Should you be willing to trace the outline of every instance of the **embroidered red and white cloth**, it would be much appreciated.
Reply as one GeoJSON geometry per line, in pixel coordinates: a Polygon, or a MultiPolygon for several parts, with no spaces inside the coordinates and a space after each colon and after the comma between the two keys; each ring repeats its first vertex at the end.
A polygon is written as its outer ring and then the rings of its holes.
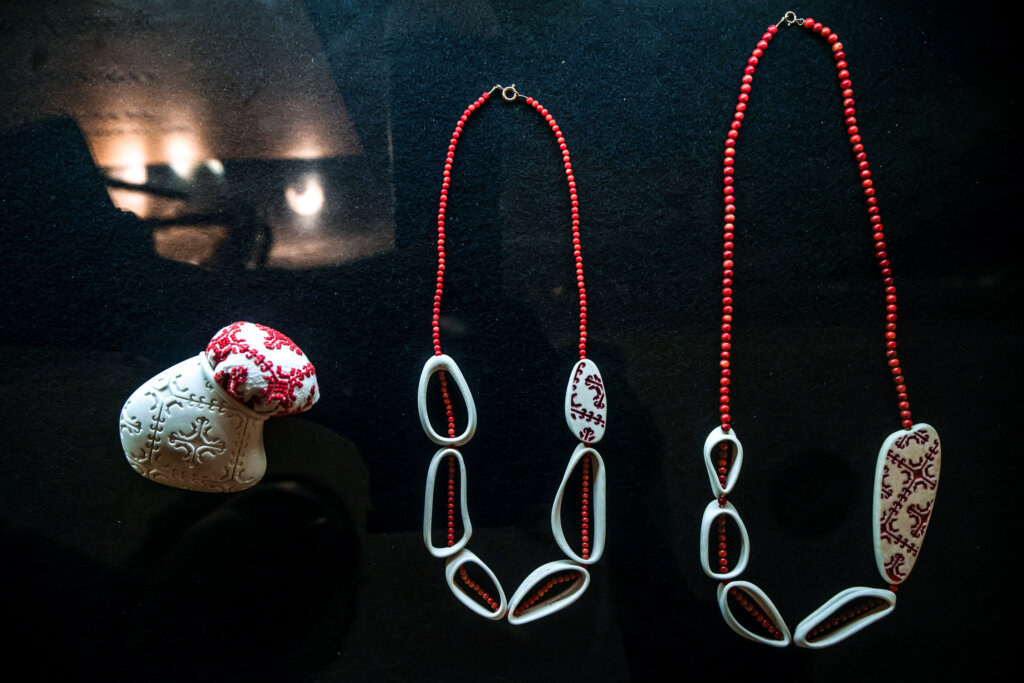
{"type": "Polygon", "coordinates": [[[122,446],[128,462],[137,473],[161,484],[198,491],[225,492],[241,490],[256,484],[266,471],[266,457],[263,444],[263,423],[270,417],[307,411],[320,397],[314,366],[293,341],[275,329],[247,322],[237,322],[220,329],[204,351],[165,370],[143,384],[127,400],[121,412],[119,424],[122,446]]]}
{"type": "Polygon", "coordinates": [[[276,416],[302,412],[309,409],[318,399],[317,380],[314,367],[291,339],[273,328],[247,322],[236,322],[221,329],[212,339],[206,349],[206,355],[213,367],[215,381],[234,398],[257,412],[276,416]]]}

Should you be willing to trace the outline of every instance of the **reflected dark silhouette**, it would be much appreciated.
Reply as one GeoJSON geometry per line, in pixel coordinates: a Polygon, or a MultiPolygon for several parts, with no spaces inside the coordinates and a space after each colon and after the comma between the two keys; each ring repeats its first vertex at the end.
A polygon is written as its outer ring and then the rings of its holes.
{"type": "Polygon", "coordinates": [[[3,577],[20,585],[5,602],[5,610],[21,624],[14,637],[14,661],[49,680],[77,680],[99,675],[109,681],[309,681],[338,656],[354,617],[359,578],[360,541],[350,512],[338,494],[314,479],[270,479],[234,496],[186,494],[153,518],[148,534],[138,552],[120,567],[108,569],[85,557],[41,539],[2,528],[0,538],[10,556],[3,566],[3,577]],[[43,653],[52,647],[60,650],[58,658],[43,653]]]}

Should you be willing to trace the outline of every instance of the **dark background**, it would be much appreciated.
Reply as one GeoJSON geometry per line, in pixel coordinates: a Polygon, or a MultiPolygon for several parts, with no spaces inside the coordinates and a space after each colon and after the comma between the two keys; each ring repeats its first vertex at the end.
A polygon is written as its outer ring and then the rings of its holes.
{"type": "MultiPolygon", "coordinates": [[[[927,544],[890,617],[826,651],[773,650],[744,641],[724,625],[697,555],[700,514],[710,498],[700,449],[716,415],[721,219],[721,152],[746,59],[765,28],[791,7],[752,3],[414,2],[372,3],[311,0],[305,5],[365,151],[367,184],[392,183],[388,200],[367,189],[369,203],[394,214],[395,249],[345,266],[295,270],[196,267],[157,258],[140,221],[113,208],[74,121],[44,119],[0,139],[0,265],[6,282],[0,302],[0,506],[6,622],[20,632],[4,648],[43,679],[208,680],[671,680],[734,676],[824,680],[981,676],[1010,658],[1009,635],[1017,598],[1010,576],[1017,455],[1011,417],[1020,376],[1015,194],[1021,181],[1012,31],[1004,19],[940,3],[813,3],[791,8],[832,26],[844,44],[900,297],[899,344],[915,419],[935,425],[944,441],[942,484],[927,544]],[[456,602],[420,539],[423,480],[434,447],[419,429],[415,406],[418,371],[429,356],[435,214],[446,143],[462,109],[491,85],[513,83],[552,110],[568,140],[579,188],[589,305],[589,352],[608,385],[611,423],[600,449],[608,469],[609,542],[587,593],[571,608],[522,628],[481,620],[456,602]],[[268,481],[247,493],[219,497],[161,487],[138,477],[124,463],[115,428],[119,405],[146,378],[201,349],[220,326],[239,319],[273,325],[295,339],[316,365],[324,397],[310,413],[267,423],[268,481]]],[[[733,414],[747,457],[733,500],[752,534],[752,557],[745,575],[771,595],[791,628],[841,588],[882,585],[874,566],[869,522],[875,454],[899,420],[884,358],[883,297],[829,49],[800,29],[781,29],[760,63],[738,146],[738,209],[733,414]]],[[[475,395],[481,428],[466,449],[475,550],[495,570],[509,595],[532,568],[560,556],[547,524],[550,503],[572,447],[561,406],[575,347],[569,210],[557,146],[543,121],[521,103],[491,102],[471,119],[459,145],[449,205],[445,351],[458,361],[475,395]]],[[[269,4],[250,13],[253,24],[274,19],[269,4]]]]}

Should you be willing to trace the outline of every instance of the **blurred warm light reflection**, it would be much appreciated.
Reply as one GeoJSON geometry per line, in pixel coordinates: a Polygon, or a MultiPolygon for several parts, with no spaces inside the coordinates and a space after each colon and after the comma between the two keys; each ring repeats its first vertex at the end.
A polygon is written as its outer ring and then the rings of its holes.
{"type": "Polygon", "coordinates": [[[225,168],[223,164],[220,160],[216,159],[210,159],[205,162],[206,168],[215,175],[219,176],[224,174],[225,168]]]}
{"type": "Polygon", "coordinates": [[[128,211],[143,219],[148,218],[150,214],[150,210],[151,200],[150,196],[143,192],[121,188],[112,188],[108,188],[108,193],[113,204],[119,209],[123,211],[128,211]]]}
{"type": "Polygon", "coordinates": [[[298,185],[294,184],[287,187],[285,191],[286,200],[290,208],[297,214],[303,216],[312,216],[319,213],[323,207],[325,198],[323,190],[318,177],[314,175],[308,175],[298,185]]]}
{"type": "Polygon", "coordinates": [[[164,153],[173,172],[181,178],[186,180],[190,179],[202,159],[197,146],[191,138],[181,134],[175,134],[167,137],[164,143],[164,153]]]}

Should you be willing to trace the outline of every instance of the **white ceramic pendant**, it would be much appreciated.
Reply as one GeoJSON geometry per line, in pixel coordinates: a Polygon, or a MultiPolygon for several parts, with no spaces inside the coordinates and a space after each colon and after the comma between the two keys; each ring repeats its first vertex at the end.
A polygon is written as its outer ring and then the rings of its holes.
{"type": "Polygon", "coordinates": [[[791,641],[791,634],[781,615],[773,603],[761,589],[749,581],[733,581],[728,583],[719,584],[717,592],[718,603],[725,622],[737,633],[750,640],[776,647],[786,647],[791,641]],[[746,628],[736,616],[734,609],[741,610],[749,614],[750,624],[756,623],[760,632],[746,628]],[[774,632],[756,622],[755,608],[774,628],[774,632]]]}
{"type": "Polygon", "coordinates": [[[734,428],[725,433],[720,426],[713,429],[706,439],[703,450],[706,467],[713,494],[716,498],[731,493],[738,479],[743,461],[743,446],[736,436],[734,428]],[[725,485],[723,486],[718,473],[719,445],[723,442],[731,443],[734,454],[727,471],[725,485]]]}
{"type": "MultiPolygon", "coordinates": [[[[604,550],[606,522],[606,476],[603,460],[596,450],[584,444],[579,444],[574,451],[566,468],[551,511],[551,527],[556,542],[562,551],[570,558],[579,564],[594,564],[599,560],[604,550]],[[585,559],[573,550],[565,536],[562,525],[561,514],[566,487],[574,470],[579,467],[584,456],[590,456],[589,530],[590,550],[589,556],[585,559]]],[[[575,512],[579,515],[580,509],[575,512]]]]}
{"type": "MultiPolygon", "coordinates": [[[[465,547],[472,535],[472,527],[469,515],[467,501],[467,478],[465,465],[461,453],[455,449],[449,448],[442,448],[435,453],[428,469],[424,502],[423,531],[424,542],[428,550],[434,557],[443,558],[453,555],[465,547]],[[433,521],[433,505],[436,493],[435,489],[438,469],[442,463],[446,463],[449,456],[454,457],[457,461],[459,469],[458,488],[458,494],[462,525],[462,536],[451,546],[435,546],[432,541],[433,521]]],[[[446,466],[444,474],[448,474],[446,466]]]]}
{"type": "Polygon", "coordinates": [[[859,587],[852,587],[838,593],[800,623],[794,632],[794,643],[800,647],[812,649],[824,648],[839,642],[859,631],[872,623],[889,615],[894,608],[896,595],[888,590],[859,587]]]}
{"type": "Polygon", "coordinates": [[[597,443],[604,435],[607,423],[607,403],[603,379],[595,363],[588,359],[582,359],[575,364],[571,374],[565,397],[565,415],[567,423],[574,436],[584,443],[591,444],[597,443]]]}
{"type": "Polygon", "coordinates": [[[702,517],[700,537],[702,568],[708,576],[717,580],[731,580],[740,575],[746,568],[749,557],[749,538],[745,526],[736,509],[731,502],[726,502],[724,506],[720,506],[717,499],[711,501],[707,506],[702,517]],[[726,573],[719,573],[717,569],[718,563],[711,561],[711,545],[710,541],[713,523],[720,516],[727,516],[733,519],[741,535],[741,543],[740,554],[733,567],[726,573]]]}
{"type": "MultiPolygon", "coordinates": [[[[452,358],[444,354],[430,357],[425,364],[421,372],[418,391],[418,411],[421,424],[426,434],[430,440],[439,445],[456,447],[466,444],[474,435],[477,424],[477,415],[473,398],[465,379],[458,366],[452,358]],[[463,433],[455,437],[443,436],[436,431],[430,421],[427,406],[427,395],[429,380],[432,375],[439,371],[445,371],[447,376],[452,379],[460,392],[467,412],[467,425],[463,433]]],[[[451,392],[451,382],[448,386],[451,392]]]]}
{"type": "Polygon", "coordinates": [[[483,617],[493,620],[500,620],[506,615],[508,607],[506,597],[497,578],[487,565],[477,556],[468,549],[463,549],[447,560],[445,568],[446,580],[453,594],[465,605],[470,609],[483,617]],[[467,585],[460,574],[459,570],[469,564],[475,565],[486,574],[493,584],[498,595],[489,597],[496,598],[497,609],[492,610],[470,595],[468,591],[475,591],[472,586],[467,585]]]}
{"type": "Polygon", "coordinates": [[[156,482],[179,488],[208,492],[231,492],[251,487],[261,479],[266,469],[266,458],[262,438],[264,423],[270,414],[256,412],[231,397],[212,379],[213,367],[204,352],[160,373],[140,386],[127,400],[120,414],[119,429],[122,446],[128,462],[137,473],[156,482]]]}
{"type": "Polygon", "coordinates": [[[523,624],[542,618],[567,607],[579,599],[590,583],[590,574],[582,565],[566,560],[557,560],[543,565],[528,575],[513,595],[508,606],[508,622],[515,625],[523,624]]]}
{"type": "Polygon", "coordinates": [[[883,580],[891,584],[899,584],[907,578],[916,562],[934,507],[941,462],[941,446],[936,430],[928,424],[915,424],[910,430],[898,430],[886,439],[880,450],[876,468],[872,526],[876,563],[883,580]]]}

